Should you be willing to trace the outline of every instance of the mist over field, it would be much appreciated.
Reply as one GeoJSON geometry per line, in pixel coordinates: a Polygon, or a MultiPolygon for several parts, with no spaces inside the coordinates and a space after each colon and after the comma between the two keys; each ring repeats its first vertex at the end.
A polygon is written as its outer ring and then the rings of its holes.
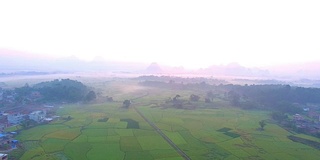
{"type": "Polygon", "coordinates": [[[189,68],[181,65],[171,66],[155,62],[145,63],[139,62],[111,61],[103,57],[97,57],[92,60],[83,60],[76,56],[58,57],[53,57],[27,52],[5,49],[0,49],[0,57],[0,133],[9,144],[0,146],[1,156],[10,158],[14,160],[47,159],[82,159],[95,160],[109,158],[117,160],[144,159],[152,160],[169,159],[271,159],[301,159],[306,157],[311,160],[316,160],[320,155],[320,80],[316,70],[320,69],[320,65],[315,62],[300,64],[285,64],[276,66],[258,67],[243,66],[236,62],[219,65],[215,64],[202,68],[189,68]]]}
{"type": "Polygon", "coordinates": [[[136,159],[146,159],[150,160],[165,159],[253,159],[257,158],[268,159],[299,159],[307,155],[308,159],[315,160],[319,158],[320,134],[320,97],[320,88],[299,87],[294,84],[283,81],[261,79],[225,78],[194,76],[167,76],[160,74],[146,74],[142,76],[123,73],[119,74],[81,73],[74,72],[70,73],[32,74],[27,74],[5,75],[0,77],[0,117],[1,135],[7,139],[12,139],[8,145],[0,145],[0,153],[5,152],[10,158],[26,160],[35,159],[103,159],[107,156],[117,160],[136,159]]]}
{"type": "Polygon", "coordinates": [[[320,2],[315,0],[300,1],[290,0],[270,0],[266,1],[246,0],[211,1],[163,0],[159,1],[141,0],[102,1],[70,0],[66,1],[18,0],[16,1],[0,1],[0,159],[21,160],[102,160],[106,159],[117,160],[239,160],[287,160],[318,160],[320,156],[320,20],[320,2]]]}

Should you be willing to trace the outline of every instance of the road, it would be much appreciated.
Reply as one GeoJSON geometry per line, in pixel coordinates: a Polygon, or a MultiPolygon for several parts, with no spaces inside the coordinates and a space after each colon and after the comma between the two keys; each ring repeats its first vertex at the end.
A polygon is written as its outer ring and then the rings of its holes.
{"type": "Polygon", "coordinates": [[[166,140],[180,155],[186,160],[191,160],[191,158],[178,147],[175,143],[171,141],[171,139],[164,134],[155,124],[148,119],[134,106],[133,105],[134,110],[151,126],[156,130],[156,132],[162,136],[164,140],[166,140]]]}

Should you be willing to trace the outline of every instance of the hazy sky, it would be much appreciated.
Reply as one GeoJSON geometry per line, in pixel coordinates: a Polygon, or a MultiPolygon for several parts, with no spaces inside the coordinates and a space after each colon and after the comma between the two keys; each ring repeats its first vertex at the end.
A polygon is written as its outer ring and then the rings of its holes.
{"type": "Polygon", "coordinates": [[[205,67],[215,64],[226,64],[232,62],[238,62],[243,65],[250,66],[262,66],[283,63],[289,63],[320,60],[320,1],[296,0],[269,0],[265,1],[255,0],[244,0],[202,1],[198,0],[190,1],[184,0],[180,1],[172,0],[121,1],[117,0],[111,1],[73,1],[61,0],[48,1],[38,0],[18,1],[12,0],[8,1],[0,0],[0,48],[11,49],[49,55],[53,55],[57,57],[75,55],[82,59],[90,60],[97,56],[101,56],[108,60],[147,62],[157,62],[163,64],[178,66],[182,65],[188,68],[205,67]]]}

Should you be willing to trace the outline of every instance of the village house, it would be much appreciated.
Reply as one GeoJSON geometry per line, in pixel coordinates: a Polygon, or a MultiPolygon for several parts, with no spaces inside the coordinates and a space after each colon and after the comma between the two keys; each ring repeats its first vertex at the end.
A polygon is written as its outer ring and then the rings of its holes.
{"type": "Polygon", "coordinates": [[[293,116],[294,120],[299,121],[304,120],[303,116],[300,115],[300,114],[296,114],[293,116]]]}
{"type": "Polygon", "coordinates": [[[41,93],[38,91],[32,91],[30,95],[32,99],[33,98],[36,99],[37,98],[41,98],[41,93]]]}
{"type": "Polygon", "coordinates": [[[42,105],[46,108],[54,108],[54,106],[52,105],[42,105]]]}
{"type": "Polygon", "coordinates": [[[8,135],[0,133],[0,147],[2,145],[9,144],[11,139],[9,138],[12,138],[8,136],[8,135]]]}
{"type": "Polygon", "coordinates": [[[3,99],[3,93],[0,89],[0,101],[4,100],[3,99]]]}
{"type": "Polygon", "coordinates": [[[34,102],[40,99],[41,97],[41,96],[40,92],[36,91],[33,91],[29,94],[31,95],[29,95],[25,98],[28,99],[29,102],[34,102]]]}
{"type": "Polygon", "coordinates": [[[11,114],[7,115],[7,117],[8,123],[14,125],[19,124],[25,120],[25,115],[24,115],[20,113],[14,113],[16,114],[11,114]]]}
{"type": "MultiPolygon", "coordinates": [[[[19,144],[19,141],[14,139],[13,140],[13,136],[16,134],[17,133],[13,132],[11,133],[0,133],[0,148],[3,152],[3,150],[16,149],[18,144],[19,144]],[[12,133],[16,133],[15,134],[14,134],[12,133]]],[[[1,160],[1,158],[3,158],[5,157],[1,157],[1,156],[1,152],[0,155],[0,160],[1,160]]]]}
{"type": "Polygon", "coordinates": [[[9,155],[5,154],[0,153],[0,160],[8,160],[8,156],[9,155]]]}
{"type": "Polygon", "coordinates": [[[13,138],[11,134],[8,134],[0,133],[0,147],[3,151],[4,148],[4,150],[9,149],[12,147],[12,139],[13,141],[12,137],[13,138]]]}
{"type": "Polygon", "coordinates": [[[43,122],[41,121],[45,120],[46,116],[46,111],[44,110],[42,111],[35,111],[29,114],[29,119],[36,121],[38,123],[43,122]]]}
{"type": "Polygon", "coordinates": [[[4,128],[7,128],[8,124],[7,117],[3,115],[0,115],[0,132],[2,132],[6,129],[4,128]]]}

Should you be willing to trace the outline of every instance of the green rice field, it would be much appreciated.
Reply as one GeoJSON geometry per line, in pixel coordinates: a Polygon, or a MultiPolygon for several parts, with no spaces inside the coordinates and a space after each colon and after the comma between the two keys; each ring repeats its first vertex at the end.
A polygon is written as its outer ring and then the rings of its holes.
{"type": "MultiPolygon", "coordinates": [[[[138,97],[148,92],[147,96],[133,101],[133,105],[128,109],[123,109],[121,101],[98,104],[83,104],[65,105],[56,112],[61,117],[71,116],[72,120],[58,120],[49,124],[37,126],[33,128],[21,131],[16,138],[21,142],[25,152],[21,155],[20,160],[52,160],[56,159],[87,160],[134,160],[139,159],[162,160],[182,160],[181,155],[151,126],[137,113],[133,106],[161,130],[168,138],[192,159],[198,160],[217,159],[235,160],[240,159],[284,159],[297,160],[302,159],[315,160],[320,158],[320,151],[309,146],[291,141],[286,137],[293,134],[275,124],[268,123],[264,131],[260,131],[258,121],[270,118],[267,111],[251,111],[228,107],[216,107],[212,109],[203,107],[201,103],[197,103],[198,107],[193,110],[187,110],[168,108],[154,107],[149,105],[161,102],[168,97],[176,94],[187,95],[192,91],[174,91],[170,90],[146,88],[133,87],[121,92],[121,82],[116,87],[108,90],[113,86],[109,83],[99,84],[101,90],[106,90],[103,94],[108,95],[113,94],[115,99],[124,99],[128,97],[138,97]]],[[[319,139],[304,135],[295,135],[319,141],[319,139]]]]}

